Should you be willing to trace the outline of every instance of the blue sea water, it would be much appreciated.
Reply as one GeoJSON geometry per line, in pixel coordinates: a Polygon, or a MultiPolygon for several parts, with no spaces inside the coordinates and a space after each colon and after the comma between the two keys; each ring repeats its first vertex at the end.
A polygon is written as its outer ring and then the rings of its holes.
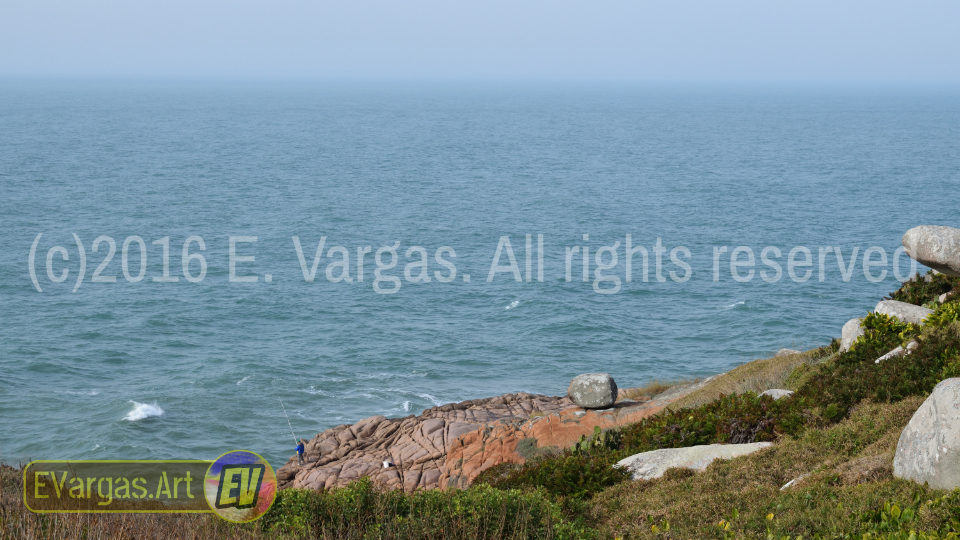
{"type": "MultiPolygon", "coordinates": [[[[863,314],[898,285],[890,263],[904,231],[921,223],[960,226],[960,92],[940,90],[649,87],[621,85],[239,84],[3,81],[0,88],[0,458],[7,463],[33,458],[211,458],[235,447],[258,451],[278,467],[294,450],[281,399],[298,438],[375,414],[404,416],[438,404],[519,391],[562,395],[570,378],[582,372],[607,371],[624,387],[649,381],[709,375],[786,348],[809,348],[829,343],[846,320],[863,314]],[[594,292],[595,252],[617,242],[619,292],[594,292]],[[399,292],[380,295],[375,289],[376,251],[398,244],[397,265],[380,273],[400,278],[399,292]],[[791,248],[811,249],[813,278],[802,283],[789,278],[785,261],[791,248]],[[728,258],[737,245],[752,248],[756,273],[746,283],[733,280],[728,258]],[[887,277],[875,284],[863,276],[863,252],[872,245],[885,249],[887,277]],[[522,282],[510,270],[487,277],[502,236],[509,238],[522,282]],[[633,281],[625,282],[626,234],[651,255],[648,281],[642,281],[641,255],[633,256],[633,281]],[[188,254],[202,254],[207,266],[203,280],[189,282],[183,268],[183,243],[193,235],[188,254]],[[770,284],[761,278],[761,249],[778,247],[782,278],[770,284]],[[826,253],[822,282],[817,258],[825,246],[840,247],[846,265],[854,247],[859,254],[846,282],[833,253],[826,253]],[[346,248],[352,282],[327,280],[327,265],[343,257],[333,246],[346,248]],[[404,267],[421,258],[414,246],[424,247],[430,283],[407,280],[404,267]],[[299,237],[308,273],[322,236],[326,246],[312,282],[305,280],[293,238],[299,237]],[[257,282],[230,282],[230,237],[257,237],[257,241],[235,243],[235,276],[256,276],[257,282]],[[99,276],[115,276],[116,282],[91,281],[110,248],[103,236],[112,238],[116,251],[99,276]],[[454,281],[434,257],[443,246],[457,273],[454,281]],[[178,282],[156,282],[163,272],[163,237],[168,239],[168,274],[178,282]],[[664,246],[662,282],[655,277],[655,243],[664,246]],[[368,246],[362,282],[357,278],[357,248],[368,246]],[[582,281],[582,248],[589,248],[589,282],[582,281]],[[526,234],[531,234],[531,281],[527,281],[526,234]],[[141,247],[146,247],[146,273],[139,282],[141,247]],[[571,282],[566,280],[567,249],[577,247],[571,258],[571,282]],[[715,282],[713,251],[727,245],[719,261],[715,282]],[[542,266],[538,266],[537,235],[543,235],[542,266]],[[127,280],[122,265],[124,240],[128,243],[127,280]],[[689,270],[671,262],[671,250],[675,252],[689,270]]],[[[201,264],[194,256],[187,275],[199,278],[201,264]]],[[[505,246],[499,263],[510,264],[505,246]]]]}

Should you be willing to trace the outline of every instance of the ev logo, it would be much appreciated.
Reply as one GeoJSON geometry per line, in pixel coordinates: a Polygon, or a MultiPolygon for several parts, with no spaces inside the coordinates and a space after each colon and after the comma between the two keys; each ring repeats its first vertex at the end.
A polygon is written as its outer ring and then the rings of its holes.
{"type": "Polygon", "coordinates": [[[226,520],[241,523],[256,520],[268,511],[276,496],[277,482],[275,474],[268,462],[256,453],[243,450],[238,450],[222,454],[211,464],[207,472],[204,487],[205,496],[211,510],[226,520]]]}
{"type": "Polygon", "coordinates": [[[225,466],[221,469],[221,473],[215,505],[217,509],[230,508],[244,509],[255,507],[264,475],[265,466],[259,465],[247,465],[225,466]]]}

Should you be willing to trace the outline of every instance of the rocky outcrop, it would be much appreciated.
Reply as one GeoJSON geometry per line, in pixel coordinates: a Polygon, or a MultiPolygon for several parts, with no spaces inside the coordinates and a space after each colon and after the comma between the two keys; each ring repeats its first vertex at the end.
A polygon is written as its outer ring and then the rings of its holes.
{"type": "Polygon", "coordinates": [[[615,402],[618,395],[618,388],[613,378],[608,373],[589,373],[577,376],[571,382],[568,388],[568,396],[575,404],[586,409],[601,409],[611,407],[615,402]]]}
{"type": "Polygon", "coordinates": [[[376,483],[391,489],[407,490],[465,487],[483,471],[500,463],[521,463],[541,452],[572,446],[583,435],[589,436],[597,426],[607,429],[638,421],[657,412],[700,386],[696,384],[675,387],[647,401],[624,400],[605,410],[587,410],[577,406],[569,398],[521,393],[449,404],[425,410],[422,415],[391,419],[380,416],[369,417],[353,425],[341,425],[320,433],[305,445],[306,465],[299,466],[295,455],[276,471],[279,487],[321,489],[343,486],[362,477],[369,477],[376,483]]]}
{"type": "Polygon", "coordinates": [[[842,334],[840,348],[840,352],[847,352],[853,344],[860,336],[864,335],[864,330],[861,324],[861,321],[858,317],[857,319],[852,319],[845,323],[842,329],[842,334]]]}
{"type": "Polygon", "coordinates": [[[277,473],[280,488],[290,487],[320,489],[341,486],[362,477],[372,477],[374,481],[390,488],[416,489],[437,487],[448,450],[454,442],[465,434],[479,429],[484,424],[500,420],[522,420],[538,415],[558,412],[576,406],[567,398],[519,393],[440,406],[425,410],[422,415],[391,419],[380,416],[369,417],[353,425],[342,425],[323,431],[305,445],[306,464],[299,467],[294,455],[277,473]],[[384,468],[384,460],[395,465],[384,468]]]}
{"type": "Polygon", "coordinates": [[[703,445],[684,448],[662,449],[633,455],[618,462],[617,465],[631,470],[634,480],[647,480],[659,478],[670,468],[683,468],[703,471],[714,461],[718,459],[731,459],[749,454],[774,445],[768,442],[758,442],[746,444],[721,444],[703,445]]]}
{"type": "Polygon", "coordinates": [[[907,254],[918,262],[951,277],[960,277],[960,229],[943,226],[918,226],[907,231],[901,240],[907,254]]]}
{"type": "Polygon", "coordinates": [[[914,415],[900,436],[893,463],[894,476],[920,483],[928,482],[931,488],[951,490],[960,486],[960,378],[951,378],[940,382],[914,415]]]}
{"type": "Polygon", "coordinates": [[[875,308],[875,312],[894,317],[905,323],[911,323],[917,325],[922,325],[925,318],[933,312],[933,310],[904,302],[892,300],[885,300],[878,303],[875,308]]]}

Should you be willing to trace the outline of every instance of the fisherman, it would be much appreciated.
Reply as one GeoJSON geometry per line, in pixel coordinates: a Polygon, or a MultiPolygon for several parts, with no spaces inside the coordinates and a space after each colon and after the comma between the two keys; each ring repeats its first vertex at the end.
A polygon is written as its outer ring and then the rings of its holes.
{"type": "Polygon", "coordinates": [[[304,444],[302,439],[297,439],[297,444],[296,448],[299,466],[303,466],[305,462],[304,459],[304,444]]]}

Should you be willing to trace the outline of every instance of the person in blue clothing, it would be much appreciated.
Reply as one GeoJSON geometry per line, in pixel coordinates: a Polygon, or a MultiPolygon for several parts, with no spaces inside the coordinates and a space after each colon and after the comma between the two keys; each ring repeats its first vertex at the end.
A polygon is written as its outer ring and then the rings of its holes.
{"type": "Polygon", "coordinates": [[[304,465],[304,444],[302,439],[298,439],[296,448],[298,460],[298,463],[300,466],[304,465]]]}

